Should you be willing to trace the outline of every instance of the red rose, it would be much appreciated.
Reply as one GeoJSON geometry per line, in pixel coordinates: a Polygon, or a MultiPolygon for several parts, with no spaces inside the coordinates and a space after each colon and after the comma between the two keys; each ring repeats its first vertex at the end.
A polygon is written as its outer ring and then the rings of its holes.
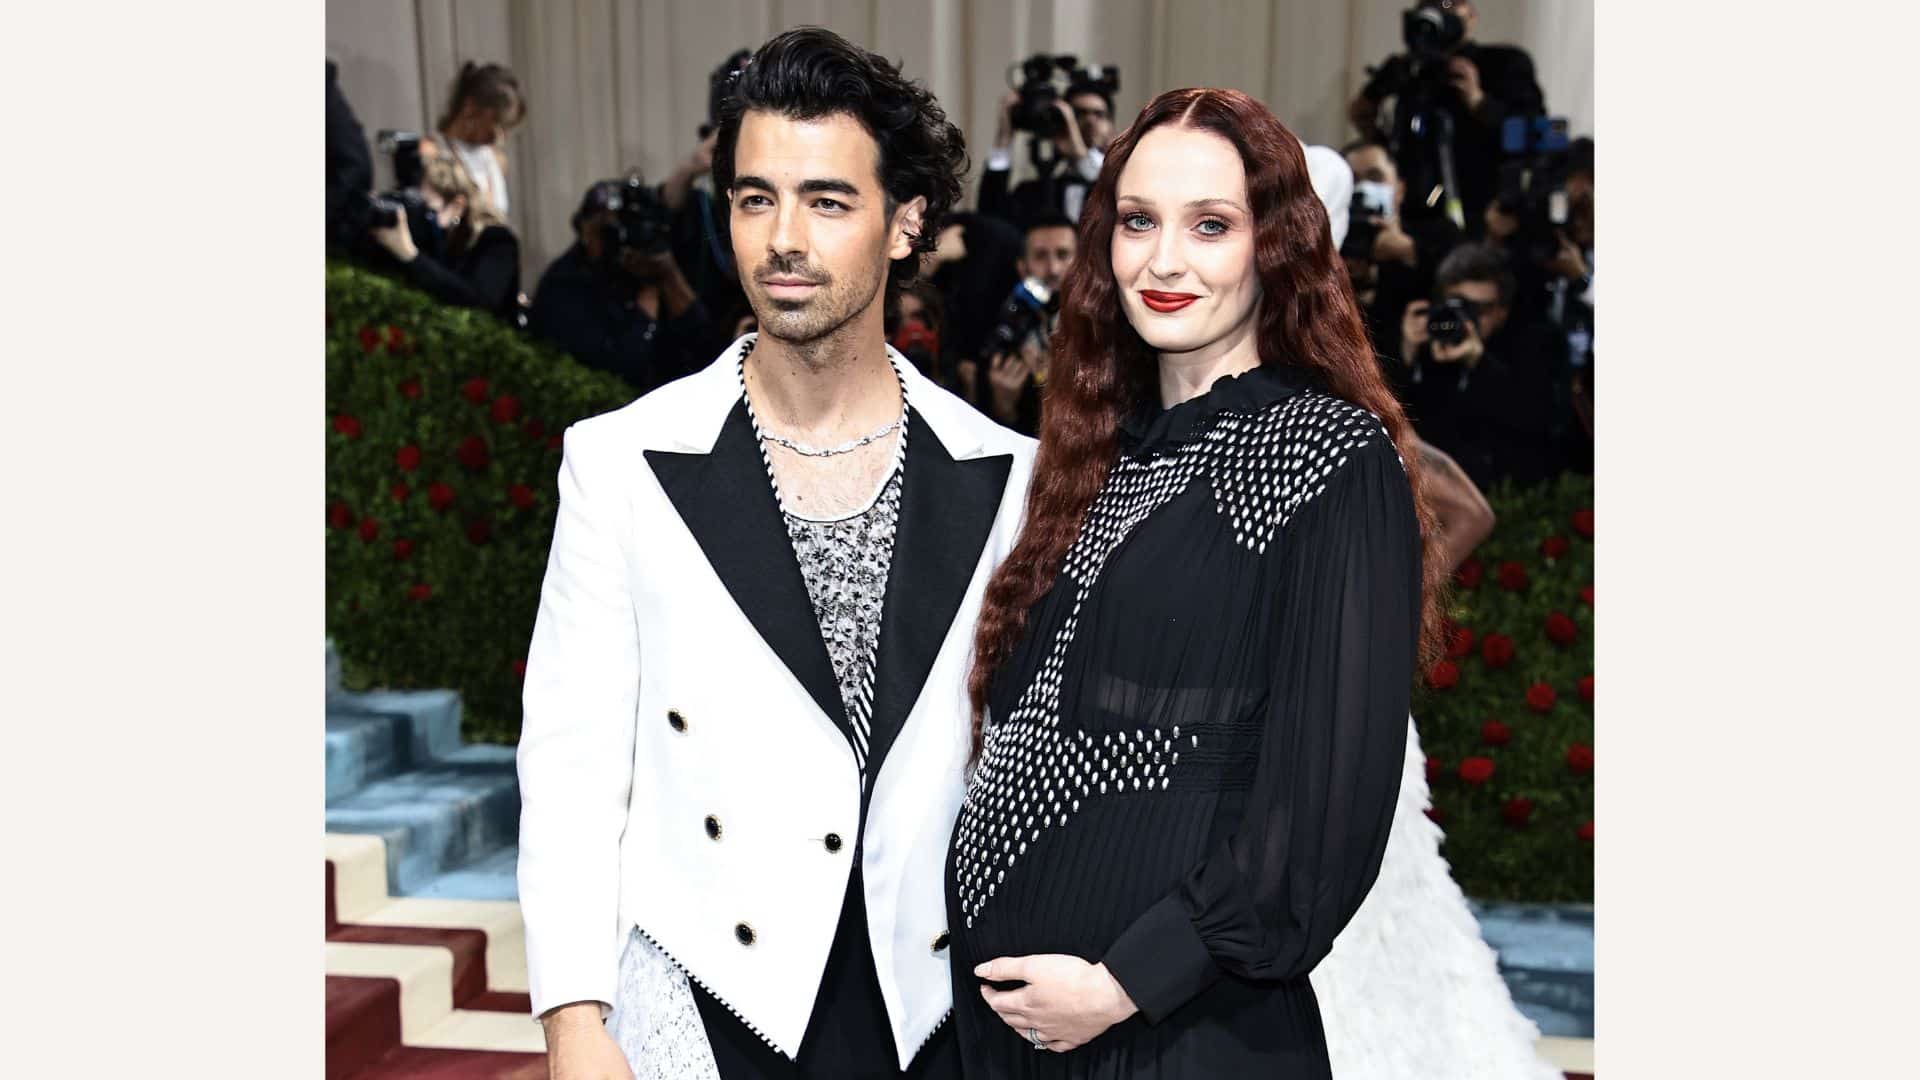
{"type": "Polygon", "coordinates": [[[490,542],[491,536],[491,524],[484,519],[475,519],[467,524],[466,535],[470,542],[476,545],[484,545],[490,542]]]}
{"type": "Polygon", "coordinates": [[[1427,817],[1437,825],[1444,825],[1444,813],[1441,808],[1437,806],[1426,808],[1424,812],[1427,817]]]}
{"type": "Polygon", "coordinates": [[[380,526],[375,518],[367,517],[360,520],[358,531],[360,538],[365,542],[371,542],[377,538],[380,526]]]}
{"type": "Polygon", "coordinates": [[[1481,643],[1481,657],[1489,668],[1498,669],[1506,667],[1514,658],[1514,645],[1511,638],[1503,634],[1491,632],[1485,635],[1481,643]]]}
{"type": "Polygon", "coordinates": [[[360,422],[354,416],[343,414],[333,418],[332,427],[336,432],[349,439],[358,439],[362,433],[360,422]]]}
{"type": "Polygon", "coordinates": [[[510,666],[516,677],[520,679],[524,680],[527,667],[525,659],[517,659],[512,661],[510,666]]]}
{"type": "Polygon", "coordinates": [[[1573,620],[1562,612],[1554,611],[1547,616],[1544,625],[1545,635],[1557,645],[1565,646],[1573,642],[1577,637],[1578,629],[1573,620]]]}
{"type": "Polygon", "coordinates": [[[380,334],[371,327],[362,327],[358,333],[359,340],[364,352],[371,354],[377,349],[380,343],[380,334]]]}
{"type": "Polygon", "coordinates": [[[336,501],[328,506],[328,522],[331,527],[338,529],[343,529],[351,526],[355,518],[347,504],[336,501]]]}
{"type": "Polygon", "coordinates": [[[1524,564],[1510,560],[1501,564],[1498,570],[1497,579],[1500,586],[1509,591],[1519,591],[1527,587],[1528,577],[1524,564]]]}
{"type": "Polygon", "coordinates": [[[1594,516],[1591,508],[1574,512],[1571,517],[1571,524],[1573,529],[1584,538],[1591,539],[1593,535],[1594,516]]]}
{"type": "Polygon", "coordinates": [[[428,498],[430,506],[437,511],[445,511],[452,503],[455,497],[453,489],[448,485],[436,482],[428,488],[428,498]]]}
{"type": "Polygon", "coordinates": [[[1580,597],[1583,602],[1590,607],[1593,606],[1593,585],[1584,586],[1580,591],[1580,597]]]}
{"type": "Polygon", "coordinates": [[[547,443],[547,448],[551,451],[558,451],[562,449],[563,445],[563,436],[556,434],[548,438],[547,443]]]}
{"type": "Polygon", "coordinates": [[[523,423],[523,431],[528,439],[537,441],[545,437],[546,431],[545,426],[539,419],[529,418],[523,423]]]}
{"type": "Polygon", "coordinates": [[[1467,558],[1455,572],[1455,581],[1461,588],[1470,590],[1477,588],[1483,578],[1484,568],[1478,560],[1473,558],[1467,558]]]}
{"type": "Polygon", "coordinates": [[[417,399],[421,396],[422,390],[419,382],[414,379],[407,379],[398,384],[399,394],[408,399],[417,399]]]}
{"type": "Polygon", "coordinates": [[[1437,779],[1444,769],[1442,761],[1430,755],[1425,759],[1425,775],[1430,784],[1437,779]]]}
{"type": "Polygon", "coordinates": [[[1594,841],[1594,822],[1590,820],[1578,827],[1577,834],[1578,839],[1588,842],[1594,841]]]}
{"type": "Polygon", "coordinates": [[[391,495],[394,501],[404,503],[410,496],[410,489],[408,485],[403,482],[397,482],[391,486],[391,495]]]}
{"type": "Polygon", "coordinates": [[[1463,760],[1457,770],[1458,776],[1465,782],[1478,785],[1486,782],[1493,777],[1495,769],[1494,761],[1485,757],[1470,757],[1463,760]]]}
{"type": "Polygon", "coordinates": [[[524,509],[530,508],[534,505],[535,497],[531,488],[522,483],[515,483],[509,487],[508,492],[509,499],[517,508],[524,509]]]}
{"type": "Polygon", "coordinates": [[[456,456],[461,465],[471,471],[479,471],[487,467],[490,461],[490,453],[484,440],[476,435],[470,435],[462,440],[456,452],[456,456]]]}
{"type": "Polygon", "coordinates": [[[474,404],[485,404],[489,395],[489,384],[485,378],[476,376],[469,379],[463,384],[461,392],[466,399],[474,404]]]}
{"type": "Polygon", "coordinates": [[[1552,686],[1543,682],[1537,682],[1530,686],[1526,693],[1526,704],[1536,712],[1544,713],[1550,710],[1557,700],[1557,696],[1552,686]]]}
{"type": "Polygon", "coordinates": [[[509,424],[516,420],[520,413],[520,405],[515,397],[503,394],[495,398],[491,410],[491,416],[495,423],[503,425],[509,424]]]}
{"type": "Polygon", "coordinates": [[[1448,649],[1448,655],[1452,658],[1462,658],[1470,654],[1476,641],[1473,632],[1469,627],[1455,626],[1451,631],[1448,649]]]}
{"type": "Polygon", "coordinates": [[[405,561],[410,558],[414,546],[411,540],[402,538],[394,541],[392,545],[392,556],[397,561],[405,561]]]}
{"type": "Polygon", "coordinates": [[[1585,701],[1591,702],[1594,697],[1594,678],[1591,674],[1581,678],[1577,684],[1577,690],[1580,697],[1585,701]]]}
{"type": "Polygon", "coordinates": [[[404,350],[407,343],[407,335],[400,327],[388,325],[385,332],[386,342],[390,350],[404,350]]]}
{"type": "Polygon", "coordinates": [[[404,472],[412,472],[420,465],[422,454],[418,447],[411,445],[402,446],[396,453],[395,462],[398,468],[404,472]]]}
{"type": "Polygon", "coordinates": [[[1484,723],[1481,732],[1482,740],[1487,746],[1498,747],[1505,746],[1510,740],[1510,729],[1500,721],[1493,719],[1489,719],[1484,723]]]}
{"type": "Polygon", "coordinates": [[[408,598],[417,601],[424,601],[432,595],[431,587],[423,582],[409,587],[407,591],[408,598]]]}
{"type": "Polygon", "coordinates": [[[1439,690],[1448,689],[1457,684],[1459,676],[1458,668],[1452,661],[1443,659],[1437,662],[1428,673],[1427,680],[1429,687],[1439,690]]]}
{"type": "Polygon", "coordinates": [[[1549,559],[1557,559],[1564,556],[1570,548],[1570,543],[1564,536],[1552,535],[1542,541],[1540,549],[1543,556],[1549,559]]]}
{"type": "Polygon", "coordinates": [[[1524,797],[1516,796],[1508,799],[1503,803],[1501,810],[1503,820],[1510,826],[1518,828],[1523,827],[1528,823],[1534,811],[1534,802],[1524,797]]]}
{"type": "Polygon", "coordinates": [[[1591,748],[1581,743],[1574,743],[1569,748],[1565,757],[1565,761],[1570,771],[1576,775],[1583,775],[1591,772],[1594,767],[1594,754],[1591,748]]]}

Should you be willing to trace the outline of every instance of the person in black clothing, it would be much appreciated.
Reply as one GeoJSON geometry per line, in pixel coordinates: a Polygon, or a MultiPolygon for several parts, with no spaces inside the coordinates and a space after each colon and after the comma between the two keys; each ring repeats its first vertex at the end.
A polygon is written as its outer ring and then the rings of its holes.
{"type": "Polygon", "coordinates": [[[588,190],[572,221],[578,239],[545,270],[537,287],[529,327],[588,367],[617,374],[641,394],[687,373],[719,349],[708,310],[691,288],[670,250],[646,256],[632,249],[609,250],[603,230],[617,219],[614,201],[619,197],[621,181],[599,181],[588,190]]]}
{"type": "Polygon", "coordinates": [[[972,212],[950,213],[935,250],[922,257],[921,274],[938,288],[945,302],[946,326],[942,333],[943,355],[948,356],[964,388],[962,396],[978,405],[980,388],[976,379],[979,358],[999,308],[1020,279],[1019,261],[1025,252],[1022,232],[996,217],[972,212]]]}
{"type": "Polygon", "coordinates": [[[1017,266],[1026,295],[1049,297],[1037,331],[1019,342],[1013,350],[990,352],[977,365],[986,386],[976,388],[975,404],[1002,425],[1031,436],[1038,434],[1041,418],[1041,400],[1049,365],[1048,341],[1058,316],[1060,289],[1077,253],[1077,236],[1074,225],[1064,215],[1052,214],[1033,218],[1025,232],[1025,247],[1017,266]]]}
{"type": "Polygon", "coordinates": [[[1011,91],[1002,99],[996,137],[982,172],[978,209],[1022,228],[1044,216],[1064,215],[1070,222],[1078,219],[1088,188],[1098,176],[1107,146],[1113,136],[1113,101],[1106,89],[1087,84],[1074,84],[1054,106],[1062,113],[1061,133],[1053,138],[1053,152],[1042,175],[1029,179],[1009,191],[1012,163],[1012,111],[1019,101],[1019,91],[1011,91]]]}
{"type": "Polygon", "coordinates": [[[368,221],[369,199],[373,181],[373,166],[370,149],[363,130],[337,83],[337,65],[329,59],[326,63],[326,214],[327,244],[330,249],[352,250],[362,242],[368,221]]]}
{"type": "MultiPolygon", "coordinates": [[[[1479,238],[1483,229],[1483,213],[1496,192],[1502,126],[1508,117],[1537,117],[1545,114],[1544,96],[1536,80],[1532,59],[1522,48],[1504,45],[1483,45],[1471,39],[1478,18],[1471,0],[1421,0],[1420,6],[1447,10],[1464,22],[1465,34],[1446,58],[1447,93],[1440,94],[1436,104],[1451,117],[1454,166],[1463,216],[1461,224],[1471,238],[1479,238]]],[[[1403,87],[1393,85],[1401,72],[1403,57],[1392,57],[1350,103],[1349,116],[1364,139],[1386,143],[1389,133],[1379,124],[1380,105],[1389,98],[1400,99],[1403,87]]],[[[1401,148],[1400,171],[1412,187],[1408,198],[1423,202],[1440,179],[1429,153],[1401,148]]]]}
{"type": "Polygon", "coordinates": [[[424,159],[419,193],[428,210],[421,223],[427,226],[427,235],[414,237],[408,214],[399,214],[392,226],[374,225],[370,234],[400,268],[405,279],[445,303],[488,311],[517,326],[522,322],[518,240],[455,162],[445,157],[424,159]]]}
{"type": "Polygon", "coordinates": [[[1443,214],[1420,202],[1407,202],[1405,184],[1384,144],[1355,142],[1342,151],[1354,173],[1355,191],[1373,212],[1364,219],[1375,229],[1370,252],[1345,258],[1348,275],[1377,351],[1386,357],[1399,355],[1400,318],[1408,303],[1431,295],[1435,272],[1441,260],[1462,241],[1462,232],[1443,214]]]}
{"type": "Polygon", "coordinates": [[[1428,300],[1409,303],[1403,319],[1401,353],[1389,368],[1422,439],[1451,455],[1479,488],[1486,489],[1505,479],[1527,486],[1562,472],[1564,429],[1571,417],[1563,385],[1557,377],[1553,334],[1541,321],[1514,318],[1515,277],[1503,253],[1488,244],[1470,244],[1458,248],[1443,261],[1436,276],[1437,300],[1465,301],[1469,316],[1458,344],[1430,340],[1428,300]]]}
{"type": "Polygon", "coordinates": [[[1182,1079],[1248,1077],[1330,1080],[1327,1044],[1311,976],[1378,877],[1400,788],[1412,682],[1422,640],[1432,649],[1440,619],[1420,523],[1415,437],[1374,364],[1298,140],[1260,104],[1238,90],[1184,89],[1160,94],[1118,140],[1091,197],[1054,344],[1054,370],[1024,532],[986,590],[970,683],[977,760],[951,845],[947,886],[957,1034],[968,1078],[1182,1079]]]}

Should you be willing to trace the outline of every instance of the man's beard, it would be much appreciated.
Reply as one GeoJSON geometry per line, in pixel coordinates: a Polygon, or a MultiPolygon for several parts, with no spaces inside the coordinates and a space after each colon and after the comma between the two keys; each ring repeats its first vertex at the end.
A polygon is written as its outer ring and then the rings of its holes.
{"type": "Polygon", "coordinates": [[[804,345],[816,342],[835,333],[865,309],[858,298],[861,291],[857,284],[846,284],[823,272],[809,271],[803,267],[791,267],[770,261],[757,271],[755,275],[784,276],[801,276],[818,283],[812,295],[797,299],[782,299],[759,292],[754,310],[761,334],[792,345],[804,345]]]}

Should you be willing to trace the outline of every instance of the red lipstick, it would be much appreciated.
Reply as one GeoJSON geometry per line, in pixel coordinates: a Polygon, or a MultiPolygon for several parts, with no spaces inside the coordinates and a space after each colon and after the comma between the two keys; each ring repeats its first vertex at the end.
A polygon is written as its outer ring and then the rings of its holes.
{"type": "Polygon", "coordinates": [[[1163,292],[1155,290],[1140,290],[1140,296],[1147,306],[1158,312],[1169,313],[1180,310],[1198,299],[1196,294],[1163,292]]]}

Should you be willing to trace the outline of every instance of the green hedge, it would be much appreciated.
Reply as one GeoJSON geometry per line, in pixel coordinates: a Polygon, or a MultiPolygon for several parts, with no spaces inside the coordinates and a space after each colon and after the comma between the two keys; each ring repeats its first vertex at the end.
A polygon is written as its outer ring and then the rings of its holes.
{"type": "Polygon", "coordinates": [[[615,377],[587,370],[565,355],[509,329],[484,313],[448,308],[415,290],[357,267],[331,262],[326,266],[327,626],[341,661],[347,687],[456,688],[462,693],[467,739],[511,743],[519,732],[521,679],[554,521],[561,432],[573,421],[626,404],[633,393],[615,377]]]}
{"type": "Polygon", "coordinates": [[[1446,833],[1445,852],[1458,882],[1469,895],[1490,900],[1588,902],[1593,900],[1593,526],[1591,477],[1568,476],[1521,492],[1502,487],[1488,494],[1498,519],[1494,533],[1459,570],[1450,655],[1435,665],[1416,694],[1415,714],[1425,751],[1436,819],[1446,833]]]}

